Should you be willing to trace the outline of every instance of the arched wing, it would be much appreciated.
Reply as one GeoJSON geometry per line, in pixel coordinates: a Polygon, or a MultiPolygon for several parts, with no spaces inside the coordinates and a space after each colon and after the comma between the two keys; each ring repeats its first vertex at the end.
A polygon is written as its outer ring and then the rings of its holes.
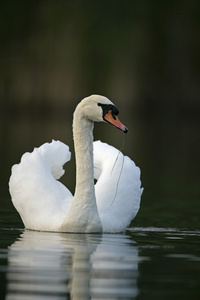
{"type": "Polygon", "coordinates": [[[99,213],[102,223],[104,232],[116,232],[123,231],[129,225],[131,221],[136,215],[139,209],[141,196],[143,190],[141,187],[140,174],[140,170],[130,158],[123,155],[120,151],[113,147],[99,141],[95,141],[94,144],[94,175],[97,180],[95,187],[96,199],[99,213]]]}
{"type": "Polygon", "coordinates": [[[13,204],[19,213],[24,223],[26,228],[40,230],[46,230],[50,231],[53,228],[60,225],[67,213],[73,197],[71,193],[62,183],[57,180],[64,174],[63,165],[72,158],[68,146],[59,141],[53,141],[50,143],[46,143],[39,147],[34,149],[33,153],[26,153],[23,155],[20,163],[12,167],[12,172],[9,183],[10,192],[13,204]]]}

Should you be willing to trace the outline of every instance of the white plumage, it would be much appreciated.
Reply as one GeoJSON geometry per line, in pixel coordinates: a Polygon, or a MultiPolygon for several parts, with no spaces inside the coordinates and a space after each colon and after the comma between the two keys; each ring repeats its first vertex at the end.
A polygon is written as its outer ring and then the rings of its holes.
{"type": "Polygon", "coordinates": [[[18,165],[14,165],[12,169],[12,173],[9,184],[13,203],[16,209],[19,213],[26,228],[35,230],[69,232],[121,232],[128,226],[139,210],[140,202],[142,191],[140,177],[140,170],[131,159],[123,154],[113,147],[99,141],[92,142],[93,121],[104,121],[102,118],[102,108],[95,104],[102,103],[105,105],[114,105],[107,98],[95,95],[84,99],[77,107],[75,112],[73,125],[77,173],[76,188],[74,198],[71,193],[58,179],[64,174],[63,165],[70,160],[71,155],[68,146],[59,141],[54,141],[44,144],[30,153],[25,153],[22,157],[21,161],[18,165]],[[97,181],[94,189],[94,177],[97,181]],[[85,115],[87,110],[89,110],[89,114],[85,115]],[[94,153],[94,165],[93,162],[93,151],[94,153]],[[90,114],[93,116],[92,122],[90,114]]]}
{"type": "Polygon", "coordinates": [[[95,191],[98,209],[104,232],[121,232],[128,226],[139,210],[141,196],[143,188],[141,190],[140,170],[130,158],[124,155],[115,148],[105,143],[101,143],[99,140],[94,143],[94,177],[98,180],[95,186],[95,191]]]}

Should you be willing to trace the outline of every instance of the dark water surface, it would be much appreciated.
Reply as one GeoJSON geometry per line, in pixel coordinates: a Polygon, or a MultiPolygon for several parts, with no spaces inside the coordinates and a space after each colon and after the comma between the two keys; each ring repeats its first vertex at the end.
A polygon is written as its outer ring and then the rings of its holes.
{"type": "Polygon", "coordinates": [[[0,280],[1,284],[0,299],[12,300],[35,299],[163,299],[200,299],[200,231],[196,230],[191,231],[172,228],[140,227],[130,228],[123,234],[72,234],[40,232],[25,230],[16,226],[20,224],[17,218],[9,209],[1,210],[0,247],[0,280]],[[13,228],[7,225],[13,224],[13,228]]]}

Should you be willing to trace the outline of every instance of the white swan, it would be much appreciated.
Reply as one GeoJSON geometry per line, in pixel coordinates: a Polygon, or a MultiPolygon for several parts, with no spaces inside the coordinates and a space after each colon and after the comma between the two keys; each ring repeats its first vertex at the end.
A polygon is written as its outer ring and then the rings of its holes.
{"type": "Polygon", "coordinates": [[[73,129],[76,163],[76,185],[74,198],[66,187],[57,180],[64,174],[63,166],[70,158],[71,154],[68,147],[59,141],[54,141],[44,144],[39,148],[35,148],[33,152],[23,154],[20,164],[12,166],[12,172],[9,183],[10,192],[14,206],[19,213],[24,224],[27,229],[46,231],[69,232],[121,232],[128,226],[139,210],[140,202],[142,191],[140,179],[140,170],[131,159],[119,152],[117,149],[99,141],[93,143],[93,131],[94,121],[107,122],[112,124],[121,130],[127,133],[127,128],[121,123],[117,117],[119,112],[112,102],[105,97],[97,95],[93,95],[82,100],[78,105],[74,113],[73,124],[73,129]],[[98,180],[94,187],[94,178],[98,180]],[[93,160],[93,144],[94,146],[94,163],[93,160]]]}

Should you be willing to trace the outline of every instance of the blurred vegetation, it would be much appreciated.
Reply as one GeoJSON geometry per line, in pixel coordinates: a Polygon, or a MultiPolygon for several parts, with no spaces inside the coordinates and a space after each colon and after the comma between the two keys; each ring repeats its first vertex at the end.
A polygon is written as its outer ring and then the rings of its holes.
{"type": "MultiPolygon", "coordinates": [[[[185,218],[192,202],[200,209],[200,204],[196,205],[199,199],[200,127],[200,41],[200,2],[196,0],[169,1],[149,0],[106,0],[96,1],[88,0],[48,1],[44,0],[26,1],[7,1],[0,3],[0,90],[1,108],[0,113],[1,161],[1,191],[8,193],[7,186],[11,166],[19,161],[22,154],[51,139],[59,139],[68,144],[73,152],[73,146],[71,129],[72,115],[76,104],[84,97],[94,93],[102,94],[108,97],[119,107],[121,120],[128,126],[129,132],[125,140],[125,151],[142,169],[142,183],[145,188],[141,210],[135,221],[140,223],[144,220],[157,223],[158,213],[154,207],[165,210],[163,217],[166,221],[171,209],[175,212],[180,207],[179,213],[185,218]],[[179,205],[183,200],[185,205],[179,205]]],[[[121,133],[108,126],[97,123],[95,131],[95,139],[101,139],[121,149],[122,143],[121,133]]],[[[72,179],[68,184],[67,174],[63,180],[73,192],[75,178],[73,160],[66,169],[72,179]]]]}

